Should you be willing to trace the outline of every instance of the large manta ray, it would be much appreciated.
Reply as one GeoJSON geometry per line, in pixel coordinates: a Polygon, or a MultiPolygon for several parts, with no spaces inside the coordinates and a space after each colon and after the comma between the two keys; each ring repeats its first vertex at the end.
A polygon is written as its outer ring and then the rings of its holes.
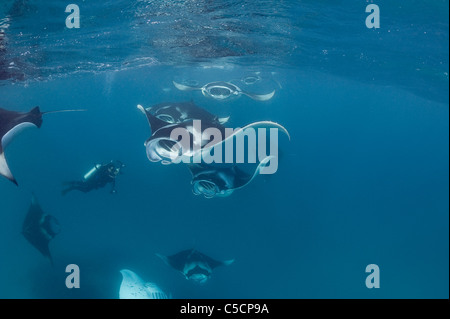
{"type": "Polygon", "coordinates": [[[235,164],[226,164],[219,166],[215,166],[202,163],[200,164],[187,164],[188,167],[192,175],[192,179],[191,183],[193,188],[193,193],[196,195],[202,195],[206,198],[221,197],[226,197],[231,195],[235,190],[243,188],[251,182],[260,172],[261,168],[267,164],[273,156],[267,156],[264,160],[257,164],[252,173],[250,173],[246,170],[241,169],[235,164]]]}
{"type": "Polygon", "coordinates": [[[22,233],[29,242],[32,245],[53,263],[49,248],[49,243],[60,231],[60,226],[56,218],[48,214],[44,213],[33,194],[31,205],[23,223],[22,233]]]}
{"type": "Polygon", "coordinates": [[[219,81],[208,83],[203,86],[191,86],[183,84],[178,83],[173,81],[174,86],[178,89],[184,91],[200,90],[204,96],[212,98],[218,100],[223,100],[241,96],[241,95],[245,95],[255,100],[260,101],[266,101],[271,99],[274,95],[276,91],[266,94],[254,94],[244,91],[240,88],[234,84],[229,82],[219,81]]]}
{"type": "Polygon", "coordinates": [[[194,249],[188,249],[190,250],[185,250],[170,256],[165,256],[158,254],[156,255],[159,257],[167,264],[184,275],[187,280],[191,280],[196,283],[200,284],[204,284],[211,276],[213,269],[217,267],[229,265],[234,262],[234,259],[225,261],[218,261],[194,249]]]}
{"type": "Polygon", "coordinates": [[[152,132],[151,136],[144,144],[146,148],[149,160],[153,162],[162,162],[162,164],[168,164],[181,161],[188,162],[194,157],[209,153],[213,147],[218,146],[226,141],[246,132],[247,129],[270,128],[274,128],[281,129],[289,138],[289,134],[283,126],[275,122],[267,121],[254,122],[242,128],[236,130],[226,138],[225,126],[221,124],[219,120],[211,120],[211,116],[201,117],[194,119],[189,119],[183,122],[177,121],[174,123],[169,123],[160,119],[152,114],[151,110],[146,109],[139,105],[138,108],[146,116],[152,132]],[[196,121],[200,121],[202,128],[211,128],[216,129],[221,133],[222,139],[218,140],[210,136],[207,138],[200,132],[196,131],[196,121]],[[191,142],[189,145],[181,145],[180,141],[171,136],[175,130],[180,130],[187,133],[191,142]]]}
{"type": "Polygon", "coordinates": [[[24,129],[30,127],[35,127],[40,128],[43,122],[42,117],[44,114],[64,112],[83,111],[85,110],[65,110],[46,112],[41,112],[38,106],[27,112],[20,112],[12,111],[0,108],[0,174],[8,179],[17,185],[17,183],[10,170],[6,160],[4,152],[9,143],[13,140],[16,135],[24,129]]]}

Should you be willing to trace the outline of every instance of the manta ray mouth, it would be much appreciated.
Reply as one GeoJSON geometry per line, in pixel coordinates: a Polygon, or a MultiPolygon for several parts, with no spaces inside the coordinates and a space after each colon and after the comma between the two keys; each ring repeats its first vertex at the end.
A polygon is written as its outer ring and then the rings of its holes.
{"type": "Polygon", "coordinates": [[[173,151],[173,147],[178,143],[176,142],[171,140],[163,139],[159,141],[158,146],[164,150],[164,151],[171,152],[173,151]]]}
{"type": "Polygon", "coordinates": [[[236,93],[236,91],[231,88],[223,86],[214,86],[207,89],[207,93],[212,97],[218,99],[225,99],[236,93]]]}
{"type": "Polygon", "coordinates": [[[147,156],[151,162],[157,162],[161,161],[165,164],[171,163],[182,155],[181,150],[182,150],[178,142],[170,139],[159,139],[148,142],[146,146],[147,150],[147,156]]]}
{"type": "Polygon", "coordinates": [[[220,191],[218,186],[214,183],[210,181],[206,180],[198,180],[200,181],[196,181],[193,185],[193,191],[195,195],[203,195],[207,198],[211,198],[217,195],[220,191]]]}
{"type": "Polygon", "coordinates": [[[206,265],[207,268],[203,267],[205,266],[198,265],[196,266],[185,273],[186,278],[198,284],[203,284],[210,278],[211,274],[211,269],[206,265]]]}
{"type": "Polygon", "coordinates": [[[198,284],[205,284],[209,277],[210,276],[208,276],[204,274],[194,274],[190,276],[189,275],[188,279],[198,284]]]}

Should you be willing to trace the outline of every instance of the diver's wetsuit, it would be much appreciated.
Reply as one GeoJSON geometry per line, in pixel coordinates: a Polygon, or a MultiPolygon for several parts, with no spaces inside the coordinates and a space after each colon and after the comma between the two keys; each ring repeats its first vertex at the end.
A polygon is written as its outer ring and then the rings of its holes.
{"type": "Polygon", "coordinates": [[[73,181],[65,183],[66,188],[62,192],[63,196],[64,195],[71,191],[76,190],[86,193],[92,190],[97,189],[104,187],[108,184],[112,184],[111,193],[115,193],[115,183],[116,177],[120,171],[120,168],[116,168],[113,163],[107,163],[109,164],[98,166],[96,167],[94,172],[89,176],[81,181],[73,181]]]}

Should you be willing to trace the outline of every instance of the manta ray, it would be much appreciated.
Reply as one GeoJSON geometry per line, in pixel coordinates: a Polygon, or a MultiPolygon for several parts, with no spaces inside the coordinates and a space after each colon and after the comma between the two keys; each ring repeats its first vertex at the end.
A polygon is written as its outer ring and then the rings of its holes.
{"type": "Polygon", "coordinates": [[[192,175],[192,179],[191,183],[193,188],[193,193],[196,195],[202,195],[206,198],[221,197],[228,197],[236,190],[240,189],[248,185],[256,176],[260,174],[261,168],[265,166],[274,156],[269,156],[255,166],[252,174],[245,170],[241,169],[235,164],[225,164],[219,167],[202,163],[200,164],[187,164],[188,167],[192,175]]]}
{"type": "Polygon", "coordinates": [[[275,95],[275,90],[267,94],[254,94],[244,91],[236,85],[229,82],[219,81],[208,83],[203,86],[190,86],[178,83],[173,81],[174,86],[178,89],[182,91],[200,90],[205,97],[209,97],[218,100],[224,100],[229,99],[233,97],[238,97],[244,94],[254,100],[261,101],[266,101],[271,99],[275,95]]]}
{"type": "Polygon", "coordinates": [[[210,115],[193,119],[190,118],[183,122],[170,123],[162,120],[154,115],[151,110],[146,109],[138,104],[138,108],[146,116],[152,133],[144,144],[146,148],[148,159],[152,162],[160,162],[165,165],[181,161],[188,162],[193,158],[209,153],[214,146],[219,146],[227,140],[246,133],[246,130],[262,128],[276,128],[282,131],[289,137],[289,134],[283,126],[275,122],[267,121],[254,122],[242,128],[234,130],[232,134],[227,135],[225,126],[218,120],[211,120],[210,115]],[[174,137],[174,132],[179,132],[189,136],[189,145],[184,144],[178,139],[174,137]],[[220,138],[213,137],[201,131],[202,127],[210,130],[213,129],[219,132],[220,138]]]}
{"type": "Polygon", "coordinates": [[[167,295],[155,284],[150,282],[144,282],[137,274],[130,270],[126,269],[122,269],[120,272],[123,278],[121,284],[119,292],[119,298],[122,299],[169,299],[167,295]]]}
{"type": "Polygon", "coordinates": [[[216,267],[231,265],[235,260],[218,261],[194,249],[188,249],[190,250],[185,250],[170,256],[164,256],[159,254],[155,254],[162,259],[165,263],[183,274],[185,278],[199,284],[203,284],[210,278],[213,271],[216,267]]]}
{"type": "Polygon", "coordinates": [[[51,256],[49,248],[49,243],[60,231],[60,224],[54,216],[44,213],[33,194],[31,205],[23,223],[22,232],[27,241],[44,255],[53,264],[52,256],[51,256]]]}
{"type": "Polygon", "coordinates": [[[0,108],[0,175],[4,176],[15,184],[19,185],[10,170],[6,160],[4,152],[9,143],[13,140],[16,135],[24,129],[30,127],[35,127],[40,128],[43,122],[42,117],[44,114],[64,112],[84,111],[86,110],[65,110],[45,112],[41,112],[39,107],[37,106],[28,112],[20,112],[12,111],[0,108]]]}

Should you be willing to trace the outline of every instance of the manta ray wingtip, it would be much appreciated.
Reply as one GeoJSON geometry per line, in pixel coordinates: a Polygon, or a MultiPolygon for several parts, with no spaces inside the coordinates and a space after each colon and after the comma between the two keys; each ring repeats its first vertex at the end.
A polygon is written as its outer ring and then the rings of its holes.
{"type": "Polygon", "coordinates": [[[232,260],[227,260],[222,263],[226,266],[233,264],[231,263],[234,263],[235,259],[230,259],[232,260]]]}
{"type": "Polygon", "coordinates": [[[184,91],[194,90],[198,88],[194,87],[193,87],[181,84],[174,81],[172,81],[174,86],[179,90],[184,91]]]}
{"type": "Polygon", "coordinates": [[[280,125],[283,129],[283,132],[287,135],[289,142],[291,139],[291,137],[289,132],[284,126],[280,125]]]}
{"type": "Polygon", "coordinates": [[[291,139],[291,137],[289,131],[282,125],[276,122],[272,122],[287,135],[289,142],[291,139]]]}
{"type": "Polygon", "coordinates": [[[218,120],[219,124],[223,124],[222,125],[228,122],[230,118],[230,116],[226,117],[224,117],[218,118],[218,120]]]}
{"type": "Polygon", "coordinates": [[[145,109],[142,105],[138,104],[137,107],[141,112],[145,114],[145,112],[146,114],[145,109]]]}
{"type": "Polygon", "coordinates": [[[16,180],[12,174],[6,161],[5,155],[4,152],[1,152],[0,155],[0,175],[4,176],[6,178],[17,186],[18,186],[18,184],[16,180]]]}

